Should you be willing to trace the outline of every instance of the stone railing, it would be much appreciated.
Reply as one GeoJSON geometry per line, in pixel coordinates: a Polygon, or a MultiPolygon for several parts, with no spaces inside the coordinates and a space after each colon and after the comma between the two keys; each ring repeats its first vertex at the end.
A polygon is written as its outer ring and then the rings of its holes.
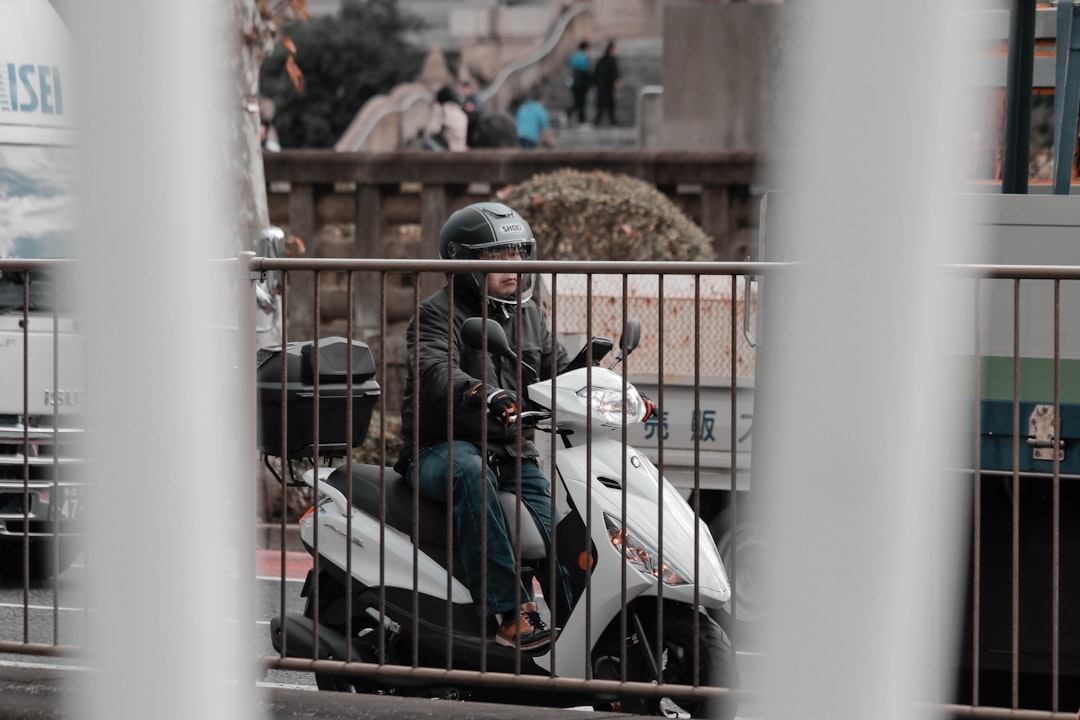
{"type": "MultiPolygon", "coordinates": [[[[670,198],[712,238],[719,260],[743,260],[756,257],[757,199],[751,196],[759,159],[750,153],[676,152],[621,150],[595,151],[524,151],[511,149],[445,153],[410,151],[379,153],[349,153],[326,151],[288,151],[264,154],[271,220],[305,241],[307,257],[383,258],[388,257],[437,257],[439,229],[450,212],[474,201],[492,199],[499,188],[527,180],[535,175],[565,167],[625,174],[652,183],[670,198]],[[412,236],[402,234],[402,227],[413,228],[412,236]]],[[[296,338],[311,334],[313,290],[297,281],[289,294],[290,337],[296,338]]],[[[345,290],[320,284],[320,315],[326,322],[322,334],[341,332],[347,309],[345,290]]],[[[365,309],[378,308],[379,287],[361,287],[353,296],[356,328],[362,333],[374,330],[365,309]]],[[[321,277],[320,282],[330,284],[333,280],[321,277]]]]}

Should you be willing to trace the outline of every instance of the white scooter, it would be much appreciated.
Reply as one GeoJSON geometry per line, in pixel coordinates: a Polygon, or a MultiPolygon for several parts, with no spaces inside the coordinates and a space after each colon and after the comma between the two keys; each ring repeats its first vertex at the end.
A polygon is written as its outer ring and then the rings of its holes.
{"type": "MultiPolygon", "coordinates": [[[[636,389],[609,368],[586,366],[584,349],[570,369],[552,380],[528,384],[520,425],[548,432],[561,443],[556,452],[557,478],[563,483],[569,510],[556,526],[555,550],[571,574],[575,603],[550,645],[534,653],[496,645],[493,625],[483,626],[460,572],[461,562],[447,550],[447,505],[415,496],[407,482],[390,468],[353,464],[351,482],[352,507],[347,501],[350,479],[345,467],[304,477],[323,497],[301,520],[300,537],[317,562],[301,593],[307,598],[304,616],[290,615],[270,623],[274,648],[290,657],[341,660],[423,668],[477,670],[543,675],[573,678],[729,688],[737,686],[734,651],[727,635],[706,611],[721,608],[730,598],[730,583],[706,525],[645,455],[620,442],[623,423],[641,422],[646,405],[636,389]],[[447,577],[448,555],[457,576],[447,577]]],[[[603,696],[548,685],[508,688],[415,674],[386,672],[357,675],[315,673],[320,689],[417,695],[560,706],[594,703],[594,707],[673,717],[732,717],[735,703],[720,693],[635,694],[613,682],[593,684],[607,689],[603,696]]],[[[516,528],[523,563],[544,555],[544,545],[527,512],[518,513],[515,495],[499,493],[513,538],[516,528]]],[[[500,326],[473,317],[462,331],[466,344],[480,348],[486,334],[488,351],[517,360],[500,326]]],[[[640,325],[631,319],[622,344],[627,354],[640,340],[640,325]]],[[[610,339],[592,340],[594,365],[613,347],[610,339]]]]}

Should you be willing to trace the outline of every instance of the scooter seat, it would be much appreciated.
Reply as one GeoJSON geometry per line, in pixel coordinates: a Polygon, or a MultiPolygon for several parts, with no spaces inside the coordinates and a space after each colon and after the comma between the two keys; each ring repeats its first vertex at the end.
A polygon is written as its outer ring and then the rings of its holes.
{"type": "MultiPolygon", "coordinates": [[[[386,491],[386,524],[414,538],[414,528],[419,527],[418,543],[426,552],[443,550],[437,557],[444,557],[447,544],[447,507],[445,503],[421,496],[417,498],[420,522],[414,522],[414,494],[408,482],[390,467],[382,468],[373,465],[353,464],[352,469],[352,505],[375,518],[381,517],[380,479],[384,479],[386,491]]],[[[541,559],[546,555],[543,538],[528,512],[523,511],[521,522],[521,557],[525,560],[541,559]]],[[[513,493],[500,492],[498,498],[504,512],[511,541],[514,540],[515,517],[517,498],[513,493]]],[[[346,468],[342,465],[325,480],[330,485],[348,497],[346,468]]]]}
{"type": "MultiPolygon", "coordinates": [[[[385,481],[386,524],[412,537],[414,533],[414,527],[419,526],[419,544],[446,549],[446,505],[423,497],[418,497],[420,522],[414,524],[413,494],[410,486],[401,475],[389,467],[382,468],[373,465],[353,464],[352,469],[352,505],[375,518],[380,518],[382,513],[381,480],[385,481]]],[[[347,476],[345,466],[341,466],[326,479],[327,483],[347,496],[347,476]]]]}

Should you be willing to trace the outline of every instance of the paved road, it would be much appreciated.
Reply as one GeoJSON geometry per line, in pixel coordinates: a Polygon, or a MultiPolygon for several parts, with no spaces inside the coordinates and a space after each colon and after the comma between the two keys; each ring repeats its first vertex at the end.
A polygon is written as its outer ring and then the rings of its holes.
{"type": "MultiPolygon", "coordinates": [[[[269,718],[360,719],[373,718],[401,720],[444,718],[459,720],[515,717],[551,720],[576,716],[576,711],[444,701],[317,692],[312,674],[269,670],[257,688],[258,708],[269,718]]],[[[85,637],[83,575],[85,568],[77,562],[54,584],[51,580],[25,591],[19,585],[0,585],[0,641],[82,645],[85,637]]],[[[85,692],[86,670],[71,660],[15,654],[0,655],[0,720],[47,720],[74,717],[69,708],[79,707],[78,694],[85,692]]],[[[260,655],[274,655],[269,639],[269,619],[280,612],[281,586],[281,553],[276,550],[259,550],[256,560],[256,652],[260,655]]],[[[285,554],[286,612],[301,612],[303,603],[298,592],[312,560],[306,553],[290,551],[285,554]]],[[[589,713],[591,718],[615,717],[613,713],[589,713]]]]}
{"type": "MultiPolygon", "coordinates": [[[[275,687],[261,687],[256,690],[257,711],[274,720],[297,718],[316,720],[502,720],[509,717],[531,720],[566,720],[581,714],[571,710],[566,710],[378,696],[363,696],[275,687]]],[[[0,665],[0,720],[74,720],[83,716],[77,710],[81,704],[78,696],[86,691],[86,673],[72,670],[57,670],[44,667],[14,667],[0,665]]],[[[589,713],[589,719],[611,720],[629,717],[625,714],[605,713],[589,713]]]]}
{"type": "MultiPolygon", "coordinates": [[[[459,720],[513,717],[540,720],[566,720],[580,715],[580,710],[539,708],[403,698],[316,692],[313,674],[269,670],[261,680],[257,693],[259,708],[271,718],[371,718],[409,720],[413,718],[459,720]]],[[[0,640],[7,641],[81,646],[85,643],[83,567],[78,563],[61,575],[57,586],[51,580],[24,593],[21,586],[0,586],[0,640]]],[[[10,654],[0,656],[0,720],[12,718],[47,720],[70,717],[66,708],[79,705],[77,694],[84,691],[86,672],[70,660],[10,654]]],[[[256,560],[256,606],[255,651],[258,656],[275,655],[269,637],[269,620],[281,612],[281,551],[259,550],[256,560]]],[[[302,612],[301,586],[312,560],[305,552],[285,552],[285,612],[302,612]]],[[[617,714],[589,711],[589,718],[614,718],[617,714]]]]}

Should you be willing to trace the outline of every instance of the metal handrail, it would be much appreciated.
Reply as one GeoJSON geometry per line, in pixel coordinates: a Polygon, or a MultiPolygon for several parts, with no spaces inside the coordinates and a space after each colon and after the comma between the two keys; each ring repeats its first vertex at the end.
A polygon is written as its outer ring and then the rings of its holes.
{"type": "Polygon", "coordinates": [[[356,151],[361,150],[373,131],[383,119],[392,113],[403,114],[419,101],[426,98],[430,98],[434,95],[429,89],[413,91],[394,106],[385,106],[368,118],[361,130],[357,141],[346,150],[356,151]]]}
{"type": "Polygon", "coordinates": [[[490,84],[483,90],[478,95],[482,103],[486,103],[492,98],[496,96],[503,85],[513,74],[535,64],[550,54],[561,39],[571,21],[584,14],[593,12],[590,5],[577,5],[566,12],[559,18],[552,32],[542,45],[525,56],[503,67],[490,84]]]}
{"type": "MultiPolygon", "coordinates": [[[[253,256],[248,267],[254,272],[273,270],[377,271],[396,272],[440,272],[491,271],[523,264],[529,271],[541,273],[549,272],[594,274],[731,275],[755,275],[800,267],[798,262],[732,261],[609,261],[577,260],[485,261],[430,259],[322,258],[269,258],[253,256]]],[[[1080,280],[1080,265],[944,264],[940,268],[949,273],[962,277],[998,279],[1043,279],[1080,280]]]]}

